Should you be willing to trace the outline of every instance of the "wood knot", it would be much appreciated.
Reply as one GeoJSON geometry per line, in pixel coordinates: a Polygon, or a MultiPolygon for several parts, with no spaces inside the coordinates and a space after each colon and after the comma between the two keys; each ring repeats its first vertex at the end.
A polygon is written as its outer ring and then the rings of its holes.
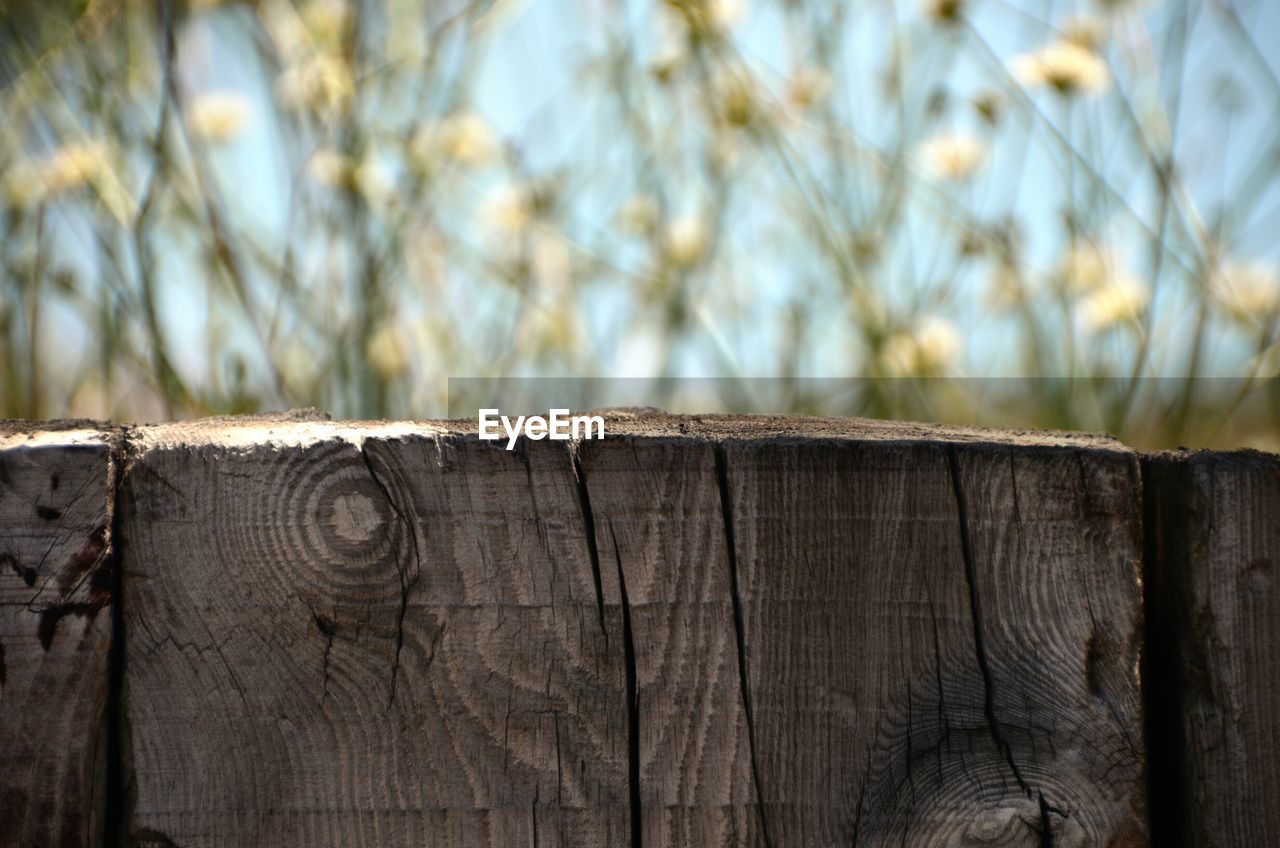
{"type": "Polygon", "coordinates": [[[328,505],[328,514],[326,518],[332,531],[339,537],[352,543],[368,542],[382,527],[386,520],[373,499],[364,493],[351,492],[338,494],[328,505]]]}

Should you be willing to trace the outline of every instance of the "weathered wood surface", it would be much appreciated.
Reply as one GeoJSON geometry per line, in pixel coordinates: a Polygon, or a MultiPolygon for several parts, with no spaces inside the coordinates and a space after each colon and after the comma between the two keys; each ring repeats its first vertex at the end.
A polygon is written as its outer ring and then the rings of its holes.
{"type": "Polygon", "coordinates": [[[101,843],[106,785],[106,714],[112,625],[110,540],[113,462],[111,440],[98,431],[75,428],[54,432],[10,428],[0,423],[0,846],[95,846],[101,843]]]}
{"type": "Polygon", "coordinates": [[[998,432],[846,420],[612,414],[606,441],[526,442],[510,453],[453,422],[367,425],[268,417],[113,430],[4,427],[0,445],[0,844],[471,846],[1231,846],[1280,844],[1280,607],[1270,572],[1280,553],[1280,458],[1254,454],[1137,455],[1105,437],[998,432]]]}
{"type": "Polygon", "coordinates": [[[626,637],[634,662],[634,701],[631,712],[635,798],[639,808],[637,840],[647,846],[761,845],[763,837],[752,770],[751,740],[742,688],[733,578],[714,447],[710,442],[628,438],[603,442],[584,442],[579,448],[582,476],[589,498],[603,575],[614,577],[620,591],[616,597],[626,603],[626,637]]]}
{"type": "Polygon", "coordinates": [[[123,696],[129,718],[126,745],[134,781],[126,827],[131,838],[163,845],[621,845],[629,842],[628,741],[624,640],[615,579],[598,580],[573,466],[563,444],[543,442],[518,455],[445,434],[415,433],[401,439],[307,427],[300,445],[144,444],[134,459],[122,501],[126,550],[124,608],[127,655],[123,696]]]}
{"type": "Polygon", "coordinates": [[[1156,719],[1168,717],[1153,728],[1152,745],[1162,747],[1160,795],[1166,819],[1156,826],[1169,834],[1165,844],[1226,848],[1280,845],[1280,588],[1275,583],[1280,562],[1280,457],[1255,453],[1221,454],[1164,454],[1145,461],[1150,547],[1147,569],[1148,603],[1152,605],[1151,652],[1158,665],[1147,670],[1154,689],[1150,698],[1156,719]]]}
{"type": "Polygon", "coordinates": [[[131,839],[163,845],[953,845],[1140,845],[1145,838],[1138,680],[1140,514],[1135,456],[1110,441],[1022,436],[996,447],[965,431],[908,432],[870,426],[753,439],[751,426],[670,420],[615,423],[606,442],[526,442],[516,453],[434,424],[389,431],[313,423],[202,432],[173,428],[138,435],[123,493],[126,758],[131,779],[126,826],[131,839]]]}
{"type": "Polygon", "coordinates": [[[732,512],[760,785],[772,845],[1139,845],[1145,843],[1142,739],[1136,666],[1140,645],[1140,517],[1134,456],[1111,450],[922,444],[780,445],[765,442],[729,445],[724,460],[732,512]]]}

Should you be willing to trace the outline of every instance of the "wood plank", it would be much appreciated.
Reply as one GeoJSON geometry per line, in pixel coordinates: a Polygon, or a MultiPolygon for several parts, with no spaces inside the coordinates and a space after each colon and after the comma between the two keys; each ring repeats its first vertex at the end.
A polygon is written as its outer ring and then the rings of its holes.
{"type": "Polygon", "coordinates": [[[760,845],[762,840],[741,682],[730,564],[714,447],[707,441],[624,437],[603,442],[583,442],[579,449],[604,569],[615,567],[626,587],[630,640],[636,668],[636,703],[632,721],[638,729],[635,775],[642,814],[641,843],[646,846],[722,845],[760,845]]]}
{"type": "Polygon", "coordinates": [[[1152,661],[1153,765],[1159,752],[1182,752],[1162,759],[1156,799],[1164,802],[1166,844],[1219,847],[1280,845],[1280,604],[1280,590],[1275,583],[1280,554],[1280,457],[1252,452],[1156,455],[1144,463],[1151,542],[1147,580],[1152,661]]]}
{"type": "Polygon", "coordinates": [[[0,424],[0,764],[0,845],[95,846],[101,844],[106,786],[106,715],[112,623],[112,575],[111,544],[113,456],[111,435],[83,426],[54,431],[0,424]]]}
{"type": "Polygon", "coordinates": [[[295,423],[284,427],[284,445],[247,430],[192,443],[189,432],[172,442],[162,431],[142,441],[124,488],[126,665],[124,691],[134,799],[125,824],[131,838],[184,845],[622,845],[630,838],[625,656],[616,573],[599,571],[570,455],[563,444],[542,442],[512,454],[490,444],[417,427],[399,434],[295,423]]]}
{"type": "Polygon", "coordinates": [[[144,845],[267,845],[1107,845],[1146,845],[1139,694],[1141,513],[1135,455],[1107,439],[813,419],[692,418],[615,414],[605,442],[526,442],[510,453],[454,424],[357,425],[259,420],[143,428],[121,494],[124,545],[124,751],[130,801],[125,836],[144,845]]]}
{"type": "Polygon", "coordinates": [[[769,845],[1146,845],[1137,659],[1141,621],[1138,579],[1141,545],[1135,457],[1121,450],[921,443],[824,443],[747,441],[725,445],[722,459],[733,526],[757,765],[769,845]]]}

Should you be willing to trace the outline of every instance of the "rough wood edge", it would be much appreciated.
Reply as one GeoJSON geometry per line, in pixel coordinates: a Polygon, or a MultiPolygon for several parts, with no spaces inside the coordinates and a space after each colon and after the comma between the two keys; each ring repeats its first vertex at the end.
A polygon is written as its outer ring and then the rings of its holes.
{"type": "MultiPolygon", "coordinates": [[[[1137,453],[1109,434],[1048,430],[1013,430],[856,418],[827,418],[787,415],[673,415],[658,410],[607,409],[590,411],[605,417],[607,437],[712,441],[944,443],[1039,448],[1061,448],[1129,454],[1137,453]]],[[[337,439],[358,443],[367,438],[477,438],[477,423],[474,419],[373,421],[331,420],[313,409],[288,412],[136,425],[86,421],[0,421],[0,448],[36,441],[62,444],[71,439],[97,440],[127,435],[127,454],[142,453],[155,448],[214,446],[239,449],[267,446],[290,447],[337,439]]]]}

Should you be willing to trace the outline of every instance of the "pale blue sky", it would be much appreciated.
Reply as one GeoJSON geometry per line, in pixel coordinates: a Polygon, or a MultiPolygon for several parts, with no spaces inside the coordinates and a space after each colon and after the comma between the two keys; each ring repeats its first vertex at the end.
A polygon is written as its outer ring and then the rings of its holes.
{"type": "MultiPolygon", "coordinates": [[[[608,15],[619,15],[613,3],[535,2],[511,4],[482,56],[470,103],[508,139],[516,139],[533,171],[567,168],[581,176],[571,202],[572,235],[581,245],[592,245],[626,195],[626,157],[610,144],[610,105],[601,86],[584,82],[586,61],[601,52],[608,15]]],[[[1250,182],[1246,170],[1278,136],[1280,3],[1256,2],[1239,10],[1270,68],[1253,63],[1217,31],[1222,27],[1202,22],[1194,30],[1182,76],[1165,78],[1166,99],[1180,87],[1183,100],[1179,153],[1189,194],[1204,217],[1250,182]],[[1220,108],[1220,82],[1228,76],[1244,87],[1248,106],[1228,124],[1220,108]]],[[[1025,225],[1030,267],[1048,269],[1063,249],[1058,223],[1064,183],[1063,162],[1039,131],[1020,121],[1005,126],[994,139],[992,161],[966,196],[991,217],[1012,210],[1025,225]],[[1014,161],[1030,138],[1025,168],[1014,161]]],[[[720,328],[719,344],[726,346],[744,374],[769,374],[775,312],[788,301],[799,276],[824,273],[782,245],[767,245],[756,235],[786,210],[770,208],[764,195],[759,208],[741,211],[729,233],[728,248],[735,255],[732,277],[756,305],[743,319],[720,328]]],[[[909,44],[931,45],[909,61],[922,90],[948,49],[946,39],[915,37],[928,25],[916,4],[868,4],[848,35],[845,76],[836,79],[832,91],[858,140],[878,148],[889,143],[888,107],[868,87],[883,62],[894,15],[909,44]]],[[[217,165],[240,223],[276,237],[283,231],[292,163],[282,156],[267,122],[257,120],[240,142],[218,155],[217,165]]],[[[267,115],[270,97],[254,57],[238,39],[234,17],[209,16],[183,38],[184,79],[195,90],[239,90],[267,115]]],[[[1072,119],[1108,178],[1139,217],[1154,219],[1149,169],[1133,155],[1117,100],[1105,97],[1072,119]]],[[[966,330],[966,370],[972,374],[1018,373],[1010,325],[987,310],[980,293],[984,274],[966,274],[944,313],[966,330]]],[[[972,5],[973,24],[1001,62],[1050,40],[1044,21],[1059,22],[1074,12],[1096,10],[1088,4],[987,1],[972,5]]],[[[734,31],[739,49],[766,84],[779,85],[791,71],[792,61],[777,4],[752,4],[734,31]]],[[[1247,225],[1238,230],[1232,252],[1244,259],[1280,260],[1280,190],[1273,179],[1255,201],[1247,225]]],[[[963,101],[984,88],[1001,86],[997,67],[965,49],[944,78],[956,104],[949,127],[972,132],[980,129],[963,101]]],[[[880,272],[893,299],[897,279],[918,277],[935,259],[937,234],[926,214],[910,215],[911,240],[901,242],[880,272]]],[[[199,328],[203,307],[201,294],[178,283],[167,285],[164,297],[180,359],[202,357],[199,328]]],[[[807,368],[812,376],[845,376],[856,371],[846,364],[841,320],[816,322],[807,368]]],[[[611,341],[630,316],[618,296],[605,293],[589,307],[606,374],[613,365],[611,341]]],[[[1111,217],[1113,237],[1139,269],[1148,258],[1131,219],[1120,209],[1111,217]]],[[[640,3],[629,7],[639,53],[654,49],[653,7],[640,3]]],[[[1143,15],[1158,43],[1177,4],[1150,4],[1143,15]]],[[[723,364],[697,352],[681,365],[690,376],[719,373],[723,364]]],[[[182,248],[174,244],[166,253],[170,280],[182,280],[182,248]]],[[[1157,298],[1155,308],[1178,333],[1178,305],[1157,298]]],[[[475,175],[468,187],[479,198],[492,188],[496,176],[475,175]]],[[[1051,95],[1036,95],[1036,106],[1051,115],[1059,107],[1051,95]]],[[[1131,23],[1128,37],[1140,41],[1141,27],[1131,23]]],[[[626,266],[625,249],[608,259],[626,266]]],[[[1218,14],[1206,6],[1199,13],[1208,21],[1218,14]]]]}

